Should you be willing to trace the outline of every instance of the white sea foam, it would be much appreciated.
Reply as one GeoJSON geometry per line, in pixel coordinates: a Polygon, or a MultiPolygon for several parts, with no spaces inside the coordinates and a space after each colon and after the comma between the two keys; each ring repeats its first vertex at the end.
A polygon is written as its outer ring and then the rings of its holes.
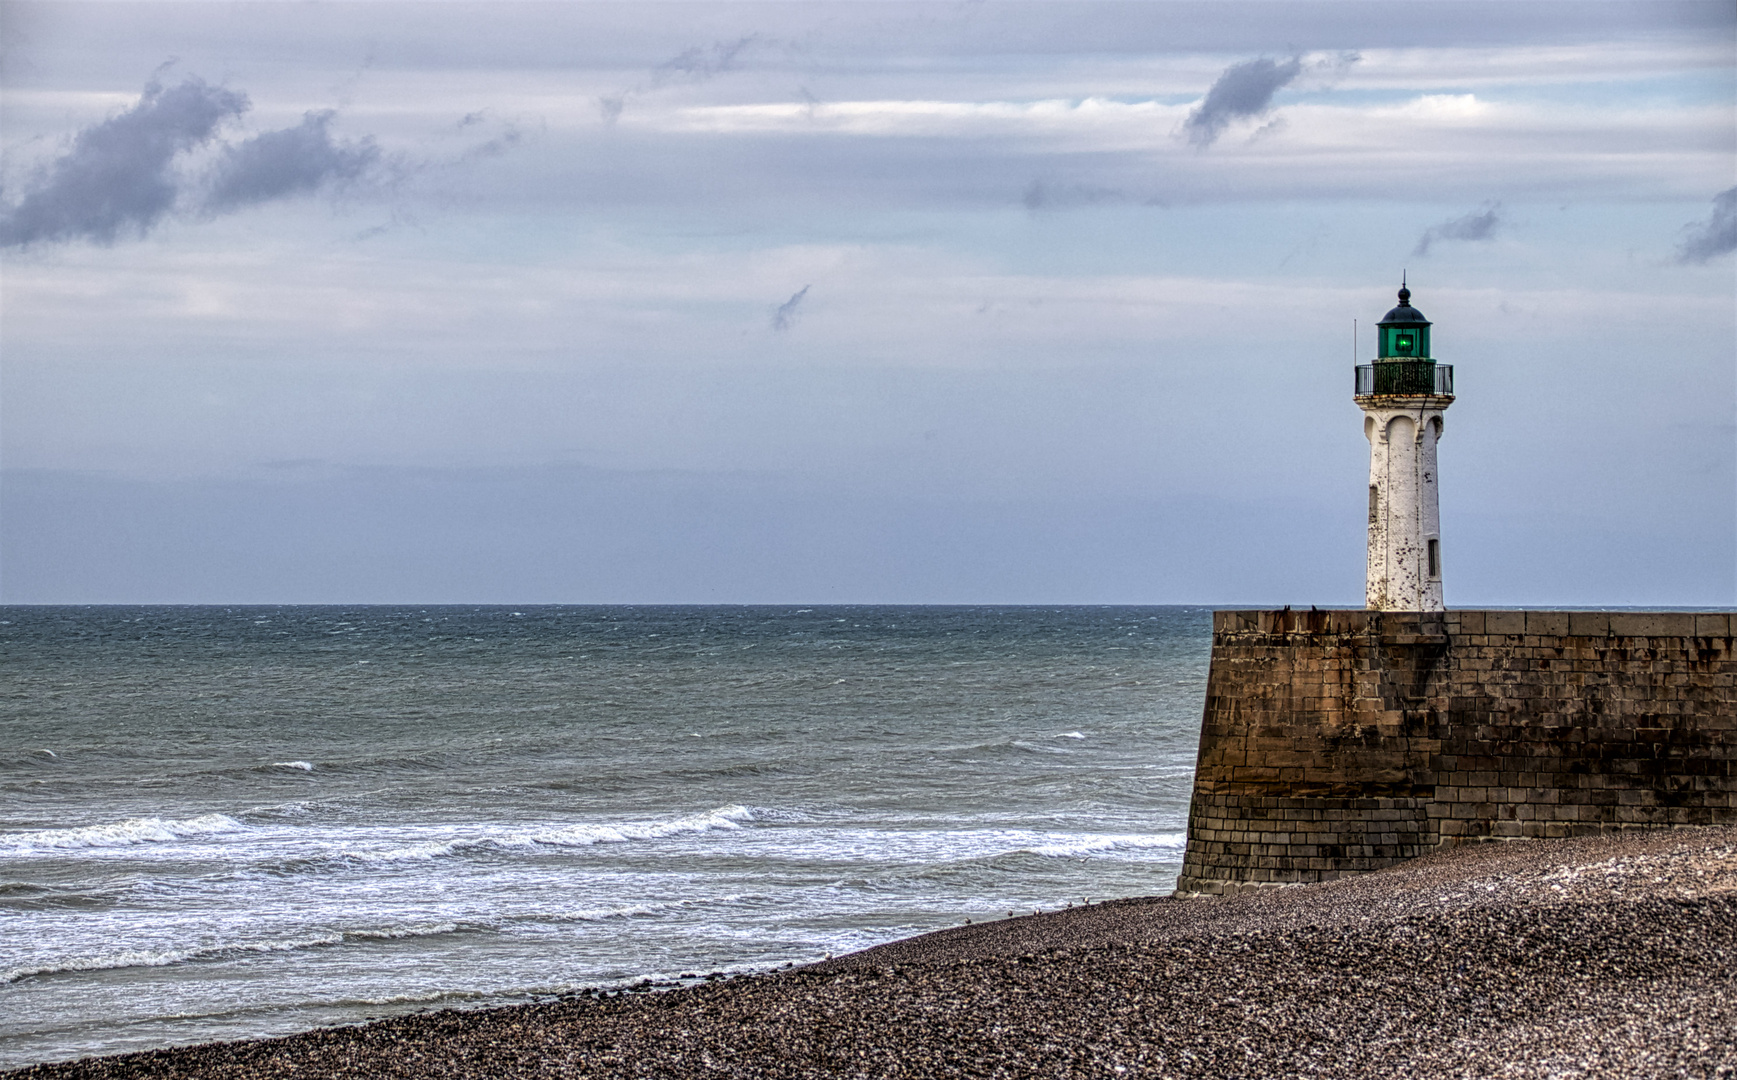
{"type": "Polygon", "coordinates": [[[660,915],[668,912],[724,906],[747,900],[766,899],[762,894],[730,894],[726,895],[676,899],[659,902],[647,902],[621,906],[574,909],[528,916],[516,929],[520,933],[549,925],[579,922],[592,923],[660,915]]]}
{"type": "Polygon", "coordinates": [[[1102,835],[1086,836],[1056,843],[1034,845],[1020,850],[1045,857],[1076,858],[1122,850],[1157,849],[1181,850],[1186,845],[1186,833],[1174,833],[1139,835],[1102,835]]]}
{"type": "Polygon", "coordinates": [[[241,831],[246,827],[227,815],[213,813],[183,820],[173,820],[154,817],[129,819],[112,823],[67,829],[41,830],[0,837],[0,853],[25,854],[47,850],[119,847],[241,831]]]}
{"type": "Polygon", "coordinates": [[[380,851],[352,850],[345,853],[348,858],[370,863],[434,859],[464,852],[489,849],[506,850],[532,850],[542,847],[577,847],[658,839],[675,835],[741,828],[741,823],[754,820],[754,811],[740,805],[731,805],[708,812],[660,822],[586,823],[434,840],[380,851]]]}
{"type": "Polygon", "coordinates": [[[1053,755],[1062,754],[1074,754],[1076,751],[1035,743],[1022,739],[1014,739],[1008,745],[1018,749],[1033,753],[1049,754],[1053,755]]]}
{"type": "Polygon", "coordinates": [[[315,768],[312,764],[306,761],[298,760],[292,761],[272,762],[273,767],[292,769],[311,772],[315,768]]]}
{"type": "Polygon", "coordinates": [[[741,823],[754,820],[754,813],[745,806],[731,805],[711,811],[662,822],[628,823],[616,825],[576,825],[524,834],[529,843],[559,846],[587,846],[597,843],[613,843],[655,839],[686,833],[701,833],[714,830],[732,830],[741,828],[741,823]]]}
{"type": "Polygon", "coordinates": [[[1077,731],[1062,733],[1055,736],[1057,738],[1065,738],[1079,740],[1087,739],[1087,736],[1081,732],[1077,731]]]}
{"type": "Polygon", "coordinates": [[[282,803],[253,806],[242,812],[246,815],[305,817],[310,813],[310,803],[302,800],[295,800],[282,803]]]}
{"type": "Polygon", "coordinates": [[[287,952],[359,942],[433,936],[457,932],[462,928],[458,923],[445,922],[412,926],[325,932],[284,940],[238,943],[177,950],[124,950],[88,956],[68,958],[31,967],[19,967],[0,972],[0,986],[33,977],[65,973],[147,967],[162,967],[193,962],[224,959],[253,954],[287,952]]]}

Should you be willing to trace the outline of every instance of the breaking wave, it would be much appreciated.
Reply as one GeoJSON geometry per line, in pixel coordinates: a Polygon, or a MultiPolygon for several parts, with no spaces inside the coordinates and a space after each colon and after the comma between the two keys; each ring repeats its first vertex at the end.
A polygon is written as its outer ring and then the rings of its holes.
{"type": "Polygon", "coordinates": [[[755,820],[755,812],[742,805],[731,805],[703,813],[660,822],[605,824],[579,824],[433,841],[380,851],[350,851],[345,853],[346,858],[368,863],[437,858],[471,851],[496,850],[532,850],[543,847],[584,847],[600,844],[652,840],[676,835],[740,829],[742,823],[755,820]]]}
{"type": "Polygon", "coordinates": [[[240,831],[247,827],[227,815],[213,813],[182,820],[173,820],[154,817],[129,819],[113,823],[66,829],[41,830],[0,837],[0,853],[22,854],[50,850],[123,847],[146,843],[161,842],[240,831]]]}

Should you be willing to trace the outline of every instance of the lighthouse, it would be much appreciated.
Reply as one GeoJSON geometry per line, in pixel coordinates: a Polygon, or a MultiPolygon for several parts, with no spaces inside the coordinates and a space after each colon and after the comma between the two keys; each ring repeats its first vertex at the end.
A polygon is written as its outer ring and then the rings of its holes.
{"type": "Polygon", "coordinates": [[[1377,325],[1377,357],[1372,365],[1355,365],[1354,400],[1364,414],[1364,432],[1370,444],[1366,607],[1378,611],[1443,611],[1442,558],[1438,493],[1437,446],[1443,430],[1443,413],[1454,400],[1452,366],[1437,363],[1430,355],[1430,323],[1410,302],[1411,292],[1402,281],[1397,304],[1377,325]]]}

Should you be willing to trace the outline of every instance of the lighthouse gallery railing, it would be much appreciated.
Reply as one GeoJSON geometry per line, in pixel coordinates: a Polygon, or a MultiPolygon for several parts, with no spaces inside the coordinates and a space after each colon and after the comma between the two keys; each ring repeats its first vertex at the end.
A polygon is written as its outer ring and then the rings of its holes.
{"type": "Polygon", "coordinates": [[[1426,360],[1400,360],[1355,366],[1355,395],[1453,395],[1453,366],[1426,360]]]}

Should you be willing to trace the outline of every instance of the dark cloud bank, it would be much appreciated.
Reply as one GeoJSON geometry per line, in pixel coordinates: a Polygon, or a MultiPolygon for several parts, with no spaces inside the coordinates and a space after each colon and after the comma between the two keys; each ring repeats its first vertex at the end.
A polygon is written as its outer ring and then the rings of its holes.
{"type": "Polygon", "coordinates": [[[108,245],[125,236],[143,236],[177,207],[215,214],[357,180],[380,160],[380,151],[371,138],[346,142],[334,140],[329,129],[333,112],[309,112],[300,124],[223,146],[216,164],[207,177],[195,178],[176,166],[186,153],[219,142],[221,125],[243,115],[252,105],[247,95],[191,77],[170,88],[153,78],[133,108],[78,131],[66,153],[42,169],[19,202],[0,211],[0,248],[83,239],[108,245]]]}

